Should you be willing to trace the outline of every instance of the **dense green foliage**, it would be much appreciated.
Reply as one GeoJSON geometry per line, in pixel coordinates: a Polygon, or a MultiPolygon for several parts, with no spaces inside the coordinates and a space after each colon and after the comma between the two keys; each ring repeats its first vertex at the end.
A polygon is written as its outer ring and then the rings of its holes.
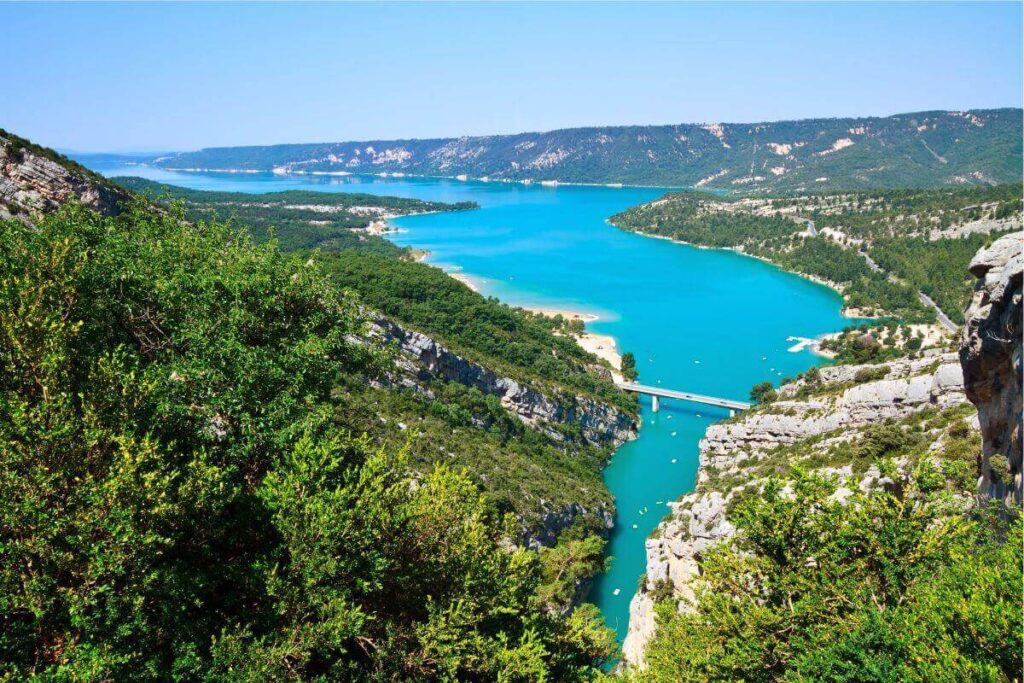
{"type": "Polygon", "coordinates": [[[176,200],[182,202],[190,220],[216,219],[223,222],[231,220],[247,228],[259,243],[273,236],[282,250],[287,251],[317,247],[327,250],[357,249],[392,256],[401,256],[410,252],[376,235],[352,232],[366,227],[380,215],[372,211],[378,210],[391,215],[472,209],[476,204],[465,202],[453,204],[357,193],[335,193],[295,190],[254,195],[249,193],[196,190],[163,184],[137,177],[116,178],[124,188],[160,201],[176,200]]]}
{"type": "Polygon", "coordinates": [[[609,379],[601,379],[587,369],[600,363],[597,358],[581,349],[572,339],[570,323],[506,306],[492,298],[484,298],[439,269],[425,265],[349,251],[321,254],[323,266],[339,285],[354,290],[371,306],[384,314],[443,341],[455,350],[521,382],[542,388],[556,397],[567,389],[597,398],[629,412],[636,412],[635,400],[618,391],[609,379]]]}
{"type": "MultiPolygon", "coordinates": [[[[805,238],[794,242],[791,248],[779,252],[761,247],[751,249],[752,253],[774,261],[786,269],[820,278],[826,281],[839,284],[848,307],[870,313],[885,313],[910,323],[931,322],[936,318],[933,310],[925,306],[918,300],[916,290],[902,282],[894,282],[884,274],[873,271],[860,254],[823,238],[805,238]]],[[[961,264],[944,264],[945,268],[961,264]]],[[[965,272],[967,263],[962,266],[965,272]]]]}
{"type": "Polygon", "coordinates": [[[413,476],[401,450],[376,448],[339,425],[333,394],[343,373],[373,373],[383,362],[380,352],[349,340],[363,328],[358,308],[313,262],[282,256],[273,244],[254,247],[246,236],[217,223],[192,225],[173,212],[154,213],[139,206],[115,220],[70,205],[32,229],[14,221],[0,225],[0,677],[9,680],[203,680],[216,681],[326,680],[587,680],[613,648],[591,608],[562,616],[541,609],[543,601],[562,593],[536,553],[506,545],[511,531],[465,476],[444,466],[413,476]]]}
{"type": "Polygon", "coordinates": [[[974,234],[962,238],[931,240],[923,238],[894,239],[879,241],[871,250],[871,255],[884,270],[894,273],[912,287],[930,296],[936,303],[955,323],[962,324],[964,320],[964,311],[971,297],[977,280],[966,268],[978,250],[989,245],[1003,233],[992,235],[974,234]]]}
{"type": "Polygon", "coordinates": [[[638,376],[638,371],[636,365],[636,359],[633,353],[627,351],[622,354],[620,364],[620,371],[625,378],[631,380],[636,380],[638,376]]]}
{"type": "Polygon", "coordinates": [[[564,441],[557,441],[509,414],[495,395],[485,395],[478,389],[453,382],[430,382],[430,395],[406,389],[368,387],[362,375],[346,376],[333,395],[337,423],[354,433],[367,433],[379,447],[405,446],[411,467],[423,472],[440,463],[465,471],[499,511],[514,513],[529,533],[538,530],[544,510],[541,501],[561,509],[578,503],[590,512],[580,521],[591,531],[604,532],[600,511],[612,512],[614,503],[599,474],[611,452],[588,444],[566,428],[564,441]]]}
{"type": "Polygon", "coordinates": [[[1019,521],[1007,532],[1002,521],[981,511],[964,518],[944,488],[938,471],[922,463],[910,482],[891,491],[853,492],[844,503],[834,498],[835,483],[798,472],[785,493],[781,482],[770,481],[759,496],[749,497],[731,515],[738,528],[736,542],[705,555],[694,612],[679,614],[671,601],[659,607],[660,627],[646,654],[649,669],[634,676],[637,681],[676,683],[684,681],[844,681],[939,682],[1019,680],[1021,669],[1021,527],[1019,521]]]}
{"type": "Polygon", "coordinates": [[[681,187],[698,186],[743,192],[922,187],[1021,181],[1022,136],[1020,108],[963,112],[917,112],[886,117],[819,119],[743,124],[693,124],[579,128],[501,136],[280,145],[256,147],[213,148],[162,157],[157,163],[168,168],[196,168],[377,173],[382,171],[419,174],[602,183],[614,182],[681,187]],[[839,140],[851,143],[837,149],[839,140]]]}

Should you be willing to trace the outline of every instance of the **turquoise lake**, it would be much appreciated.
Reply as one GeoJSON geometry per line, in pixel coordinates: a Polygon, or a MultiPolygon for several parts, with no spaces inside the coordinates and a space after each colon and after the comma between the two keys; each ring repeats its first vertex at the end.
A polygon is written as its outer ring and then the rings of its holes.
{"type": "MultiPolygon", "coordinates": [[[[818,362],[809,352],[788,353],[789,336],[813,337],[840,329],[849,323],[840,314],[841,298],[830,290],[759,261],[726,251],[704,250],[620,231],[606,222],[612,214],[665,193],[665,189],[525,185],[432,179],[169,172],[149,167],[90,162],[86,156],[80,161],[107,175],[137,175],[190,188],[258,193],[291,189],[382,194],[442,201],[477,201],[480,210],[395,219],[399,232],[388,236],[396,243],[430,251],[429,263],[470,276],[484,293],[511,304],[580,310],[600,316],[588,329],[615,337],[620,351],[634,352],[642,383],[745,401],[753,383],[794,375],[818,362]]],[[[644,541],[668,511],[665,504],[694,489],[698,460],[698,443],[708,425],[727,416],[722,410],[663,399],[657,415],[643,399],[641,436],[618,450],[605,471],[605,481],[617,500],[617,520],[609,545],[612,568],[596,582],[591,596],[621,640],[626,634],[629,602],[645,569],[644,541]]]]}

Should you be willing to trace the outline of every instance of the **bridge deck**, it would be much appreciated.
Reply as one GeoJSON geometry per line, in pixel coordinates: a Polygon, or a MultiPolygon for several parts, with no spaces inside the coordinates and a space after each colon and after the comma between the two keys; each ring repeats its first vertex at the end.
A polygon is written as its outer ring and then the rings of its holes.
{"type": "Polygon", "coordinates": [[[633,383],[615,383],[619,388],[628,391],[666,398],[670,398],[699,403],[736,410],[746,410],[752,406],[748,403],[691,393],[666,389],[633,383]]]}

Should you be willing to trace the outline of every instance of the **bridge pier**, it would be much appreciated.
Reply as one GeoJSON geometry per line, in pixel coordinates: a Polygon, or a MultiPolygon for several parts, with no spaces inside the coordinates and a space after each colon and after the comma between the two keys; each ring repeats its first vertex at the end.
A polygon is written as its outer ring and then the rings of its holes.
{"type": "Polygon", "coordinates": [[[729,416],[730,418],[734,417],[736,412],[735,409],[729,409],[729,416]]]}
{"type": "Polygon", "coordinates": [[[660,403],[659,396],[653,394],[652,399],[652,412],[656,413],[659,412],[660,407],[660,403]]]}

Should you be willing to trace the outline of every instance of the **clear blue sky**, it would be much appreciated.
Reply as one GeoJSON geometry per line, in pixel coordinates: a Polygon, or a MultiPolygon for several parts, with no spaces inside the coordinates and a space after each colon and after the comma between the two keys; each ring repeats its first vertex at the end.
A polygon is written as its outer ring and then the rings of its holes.
{"type": "Polygon", "coordinates": [[[500,133],[589,125],[771,120],[827,116],[880,115],[921,110],[1022,106],[1022,4],[386,4],[155,4],[25,4],[0,4],[1,126],[48,145],[77,150],[183,150],[205,146],[500,133]]]}

